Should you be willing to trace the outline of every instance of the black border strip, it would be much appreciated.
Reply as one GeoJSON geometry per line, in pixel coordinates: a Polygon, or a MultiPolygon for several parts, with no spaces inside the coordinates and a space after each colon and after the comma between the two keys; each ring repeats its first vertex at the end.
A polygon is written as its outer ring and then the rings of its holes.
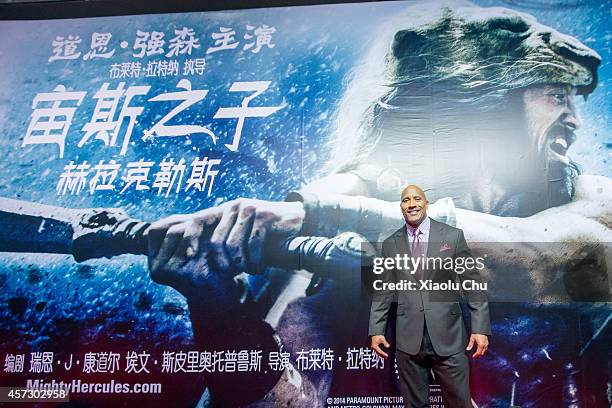
{"type": "Polygon", "coordinates": [[[113,16],[150,14],[175,13],[263,8],[297,6],[344,3],[376,2],[378,0],[337,0],[333,1],[317,0],[186,0],[125,0],[121,1],[113,0],[66,0],[64,1],[49,1],[10,3],[0,4],[0,20],[41,20],[113,16]]]}

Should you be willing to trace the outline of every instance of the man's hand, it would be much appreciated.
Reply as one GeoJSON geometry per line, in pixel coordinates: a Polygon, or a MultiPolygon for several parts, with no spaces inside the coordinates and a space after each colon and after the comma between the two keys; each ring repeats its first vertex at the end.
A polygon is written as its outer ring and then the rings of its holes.
{"type": "Polygon", "coordinates": [[[384,345],[385,349],[390,347],[390,345],[387,341],[384,335],[375,335],[371,337],[371,349],[373,349],[377,354],[383,358],[388,358],[388,354],[384,351],[382,350],[381,345],[384,345]]]}
{"type": "Polygon", "coordinates": [[[297,235],[301,229],[304,218],[303,204],[296,202],[275,202],[247,199],[238,199],[193,214],[183,215],[174,215],[153,223],[148,231],[149,247],[148,259],[151,276],[154,281],[176,287],[177,280],[182,285],[189,282],[193,283],[202,277],[203,272],[184,267],[196,264],[208,264],[219,274],[231,276],[248,269],[255,269],[261,264],[264,245],[267,236],[271,234],[286,236],[297,235]]]}
{"type": "Polygon", "coordinates": [[[467,351],[471,351],[475,343],[477,347],[475,353],[471,356],[474,358],[478,358],[484,355],[488,348],[488,336],[481,334],[471,334],[468,345],[466,348],[467,351]]]}

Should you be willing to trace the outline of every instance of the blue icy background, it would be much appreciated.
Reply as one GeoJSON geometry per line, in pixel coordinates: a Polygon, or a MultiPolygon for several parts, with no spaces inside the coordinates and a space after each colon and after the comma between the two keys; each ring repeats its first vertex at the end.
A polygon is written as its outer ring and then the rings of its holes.
{"type": "MultiPolygon", "coordinates": [[[[189,213],[239,196],[276,200],[320,175],[324,162],[331,159],[325,144],[333,130],[335,111],[348,75],[376,36],[377,28],[406,4],[399,2],[219,12],[24,22],[0,22],[0,124],[2,129],[0,167],[0,196],[67,207],[121,207],[134,217],[150,220],[177,213],[189,213]],[[221,26],[234,28],[242,45],[246,24],[275,26],[274,49],[263,48],[259,55],[237,49],[208,55],[205,75],[189,77],[194,89],[209,89],[207,98],[179,116],[176,123],[210,125],[220,139],[215,147],[206,135],[159,139],[144,143],[138,136],[169,109],[170,104],[148,102],[132,134],[132,143],[125,157],[118,157],[119,147],[105,147],[101,142],[91,140],[81,149],[76,146],[96,104],[93,95],[105,81],[115,88],[119,81],[108,79],[109,64],[139,60],[144,66],[148,58],[137,59],[130,56],[136,30],[164,32],[168,41],[176,28],[193,27],[202,46],[191,55],[200,58],[212,43],[211,34],[221,26]],[[210,198],[195,190],[166,198],[152,190],[145,192],[105,193],[58,196],[54,190],[63,167],[70,159],[77,162],[115,159],[123,164],[143,158],[159,162],[164,157],[185,158],[188,164],[196,157],[222,158],[221,172],[210,198]],[[87,94],[74,119],[66,141],[65,158],[59,159],[56,145],[20,146],[30,119],[32,101],[37,93],[50,92],[58,83],[87,94]],[[236,120],[211,120],[220,106],[237,106],[244,95],[227,91],[233,81],[272,81],[271,87],[250,105],[285,107],[267,118],[247,119],[238,153],[229,152],[222,144],[231,142],[236,120]],[[56,36],[79,35],[85,49],[93,31],[112,33],[116,54],[111,60],[46,62],[52,54],[51,42],[56,36]],[[122,39],[131,43],[124,51],[118,45],[122,39]]],[[[193,341],[185,303],[175,291],[150,282],[144,257],[126,255],[117,258],[76,264],[71,257],[56,255],[2,254],[0,258],[0,351],[7,352],[53,351],[66,354],[102,350],[140,350],[155,351],[188,349],[193,341]]],[[[612,30],[611,1],[594,1],[558,6],[529,2],[481,1],[481,5],[504,5],[532,14],[542,22],[580,39],[603,56],[599,86],[582,108],[584,125],[570,153],[588,173],[612,176],[610,122],[612,95],[610,88],[612,30]]],[[[191,376],[188,382],[176,377],[163,377],[167,395],[184,395],[185,404],[196,398],[203,385],[191,376]]],[[[504,337],[526,332],[536,336],[543,321],[511,316],[496,328],[504,337]]],[[[127,85],[151,85],[148,97],[173,91],[180,77],[126,79],[127,85]]],[[[558,349],[552,336],[515,358],[530,368],[535,360],[542,359],[542,350],[558,349]]],[[[563,312],[551,311],[549,327],[583,343],[580,333],[569,335],[575,325],[558,326],[563,312]]],[[[599,328],[609,314],[594,309],[585,325],[599,328]]],[[[3,383],[13,383],[15,377],[0,374],[3,383]]],[[[492,365],[505,365],[497,358],[492,365]]]]}

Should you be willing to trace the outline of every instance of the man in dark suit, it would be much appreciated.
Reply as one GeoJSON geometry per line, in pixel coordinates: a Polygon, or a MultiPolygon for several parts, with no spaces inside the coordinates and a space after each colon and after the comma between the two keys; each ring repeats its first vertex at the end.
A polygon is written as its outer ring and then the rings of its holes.
{"type": "MultiPolygon", "coordinates": [[[[484,292],[466,295],[471,317],[471,333],[468,344],[467,333],[459,303],[460,293],[456,290],[437,292],[416,289],[396,292],[397,306],[396,341],[396,359],[399,370],[400,390],[406,407],[429,407],[429,371],[432,370],[441,387],[444,400],[449,408],[472,408],[469,386],[469,366],[466,351],[476,346],[474,358],[483,356],[488,346],[488,337],[491,333],[488,304],[484,292]]],[[[462,230],[427,218],[427,199],[422,189],[414,185],[409,185],[402,191],[401,208],[406,224],[383,242],[382,251],[383,258],[394,258],[398,255],[408,254],[412,258],[432,259],[441,257],[454,260],[472,258],[462,230]]],[[[412,280],[419,289],[421,280],[435,283],[455,282],[461,285],[466,281],[481,282],[477,268],[469,268],[459,274],[457,270],[442,269],[439,262],[434,269],[419,267],[410,272],[395,268],[392,272],[396,282],[402,279],[412,280]]],[[[386,295],[374,295],[371,308],[369,328],[372,349],[384,358],[389,356],[380,346],[391,347],[384,335],[393,298],[386,295]]]]}

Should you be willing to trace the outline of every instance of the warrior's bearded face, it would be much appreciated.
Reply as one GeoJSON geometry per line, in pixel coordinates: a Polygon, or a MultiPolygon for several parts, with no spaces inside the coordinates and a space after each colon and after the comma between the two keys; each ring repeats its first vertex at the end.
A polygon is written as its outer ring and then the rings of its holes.
{"type": "Polygon", "coordinates": [[[567,151],[576,138],[575,131],[580,127],[581,123],[575,102],[576,89],[568,85],[557,84],[559,85],[540,85],[527,88],[523,94],[523,98],[528,136],[530,147],[537,152],[537,157],[546,160],[548,168],[562,167],[571,165],[567,155],[567,151]]]}
{"type": "Polygon", "coordinates": [[[461,1],[456,2],[444,0],[444,4],[432,5],[428,2],[417,2],[389,22],[353,77],[339,107],[338,129],[332,156],[338,164],[333,171],[353,171],[373,184],[379,197],[396,199],[399,187],[417,179],[433,199],[450,195],[464,208],[501,215],[527,216],[570,201],[573,193],[573,180],[579,173],[579,167],[566,156],[580,124],[574,98],[577,94],[587,97],[596,87],[600,55],[575,39],[537,22],[532,16],[503,8],[483,8],[461,1]],[[394,182],[380,182],[392,178],[394,182]]]}
{"type": "Polygon", "coordinates": [[[544,194],[536,201],[540,201],[547,207],[556,206],[567,202],[571,199],[573,192],[573,179],[580,173],[578,165],[569,158],[567,152],[576,139],[576,130],[580,128],[581,122],[575,100],[577,92],[575,87],[565,84],[546,84],[530,86],[524,89],[521,95],[528,153],[527,157],[531,163],[528,167],[536,174],[544,175],[544,179],[537,182],[537,178],[529,177],[532,182],[545,183],[546,189],[534,188],[544,194]]]}

